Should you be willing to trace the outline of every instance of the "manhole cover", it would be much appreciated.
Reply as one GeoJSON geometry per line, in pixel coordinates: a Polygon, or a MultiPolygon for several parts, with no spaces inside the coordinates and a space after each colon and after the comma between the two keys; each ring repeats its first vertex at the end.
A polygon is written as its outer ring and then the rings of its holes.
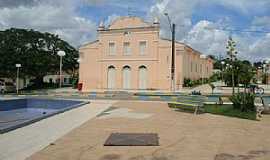
{"type": "Polygon", "coordinates": [[[105,146],[159,146],[159,139],[158,134],[150,133],[112,133],[106,141],[104,145],[105,146]]]}

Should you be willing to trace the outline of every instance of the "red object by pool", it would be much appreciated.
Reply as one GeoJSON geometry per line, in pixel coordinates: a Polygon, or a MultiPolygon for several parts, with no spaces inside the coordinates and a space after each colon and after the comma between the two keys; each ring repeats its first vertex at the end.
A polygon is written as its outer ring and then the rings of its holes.
{"type": "Polygon", "coordinates": [[[78,83],[78,90],[81,91],[82,91],[82,88],[83,84],[82,83],[78,83]]]}

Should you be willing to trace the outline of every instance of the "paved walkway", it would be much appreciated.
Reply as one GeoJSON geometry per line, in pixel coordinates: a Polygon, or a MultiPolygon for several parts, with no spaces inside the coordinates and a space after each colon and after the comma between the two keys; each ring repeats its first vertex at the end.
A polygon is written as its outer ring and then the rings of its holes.
{"type": "Polygon", "coordinates": [[[192,114],[174,111],[168,108],[166,103],[152,102],[134,102],[122,101],[114,104],[112,109],[109,113],[100,115],[77,128],[44,149],[28,158],[28,160],[270,160],[270,117],[265,115],[262,121],[255,121],[219,116],[208,114],[203,114],[196,116],[192,114]],[[160,136],[160,146],[156,147],[104,147],[103,145],[108,136],[114,132],[156,133],[160,136]]]}
{"type": "Polygon", "coordinates": [[[73,109],[69,111],[56,115],[40,121],[24,127],[4,134],[0,134],[0,160],[23,160],[31,155],[47,146],[59,138],[63,136],[72,130],[78,127],[84,123],[102,112],[112,105],[116,101],[92,101],[91,103],[78,108],[73,109]]]}

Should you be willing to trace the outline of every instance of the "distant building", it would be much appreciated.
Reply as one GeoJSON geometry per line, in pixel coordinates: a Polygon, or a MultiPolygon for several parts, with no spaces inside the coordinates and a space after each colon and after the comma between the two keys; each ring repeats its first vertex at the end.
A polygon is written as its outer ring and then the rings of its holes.
{"type": "Polygon", "coordinates": [[[256,75],[255,79],[256,78],[258,84],[267,83],[265,84],[270,84],[270,68],[269,70],[265,69],[267,70],[263,69],[257,69],[256,73],[255,77],[256,75]]]}
{"type": "Polygon", "coordinates": [[[256,71],[256,75],[255,76],[257,77],[255,77],[257,81],[258,84],[261,84],[263,81],[263,70],[261,69],[257,69],[256,71]]]}
{"type": "MultiPolygon", "coordinates": [[[[29,78],[19,78],[18,85],[19,83],[19,89],[23,89],[27,87],[32,83],[30,81],[32,80],[29,78]]],[[[0,80],[3,81],[13,83],[16,87],[16,79],[14,80],[10,78],[5,78],[1,77],[3,78],[0,77],[0,80]]]]}
{"type": "MultiPolygon", "coordinates": [[[[80,47],[80,57],[79,82],[83,84],[83,91],[90,91],[96,89],[135,89],[133,90],[144,89],[170,90],[171,86],[171,40],[160,38],[160,23],[156,20],[152,23],[147,23],[137,17],[120,17],[110,24],[107,28],[101,23],[98,29],[98,39],[80,47]]],[[[189,78],[195,80],[202,78],[208,78],[212,75],[213,67],[213,60],[207,57],[205,58],[200,58],[201,53],[193,49],[189,46],[180,42],[176,42],[175,55],[175,87],[177,90],[181,89],[185,78],[189,78]]]]}
{"type": "MultiPolygon", "coordinates": [[[[59,74],[49,74],[43,77],[43,82],[48,83],[52,83],[54,84],[59,83],[59,74]]],[[[61,77],[62,77],[63,85],[71,85],[72,83],[72,76],[70,75],[71,74],[63,73],[61,77]]]]}

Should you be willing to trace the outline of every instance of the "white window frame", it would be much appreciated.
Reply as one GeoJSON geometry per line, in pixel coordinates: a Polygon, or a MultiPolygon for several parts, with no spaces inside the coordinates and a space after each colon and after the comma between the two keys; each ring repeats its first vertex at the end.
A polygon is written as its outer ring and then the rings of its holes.
{"type": "Polygon", "coordinates": [[[111,42],[110,41],[108,45],[109,47],[108,55],[116,55],[116,43],[112,41],[111,42]],[[114,48],[112,50],[110,46],[112,44],[113,44],[114,44],[114,48]]]}
{"type": "Polygon", "coordinates": [[[139,54],[142,55],[146,55],[147,53],[147,41],[145,40],[141,40],[143,41],[139,41],[139,54]],[[145,43],[145,45],[144,52],[142,52],[141,43],[145,43]]]}
{"type": "Polygon", "coordinates": [[[123,45],[123,54],[126,55],[131,55],[131,43],[129,42],[124,42],[123,45]],[[128,44],[128,46],[126,49],[126,45],[124,44],[128,44]]]}

